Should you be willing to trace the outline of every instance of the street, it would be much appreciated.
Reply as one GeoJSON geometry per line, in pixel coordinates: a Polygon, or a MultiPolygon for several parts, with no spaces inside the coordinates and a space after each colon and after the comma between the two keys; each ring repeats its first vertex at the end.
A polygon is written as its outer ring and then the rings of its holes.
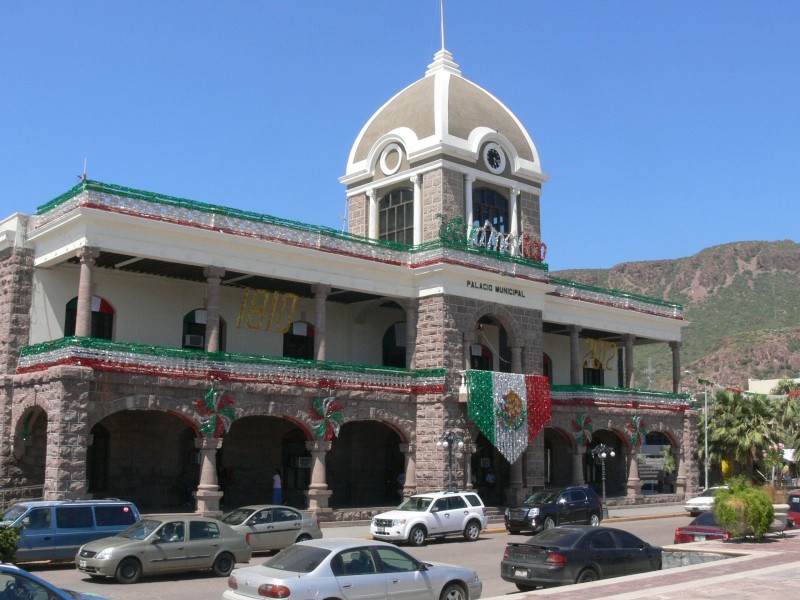
{"type": "MultiPolygon", "coordinates": [[[[111,579],[94,580],[79,572],[72,565],[63,565],[22,565],[30,571],[60,587],[100,594],[116,600],[164,600],[178,598],[191,598],[195,600],[220,600],[222,593],[227,587],[225,578],[212,577],[209,572],[198,572],[173,575],[166,577],[144,578],[138,584],[122,585],[111,579]]],[[[500,578],[500,563],[506,544],[510,541],[523,541],[527,539],[526,535],[510,535],[504,532],[483,534],[477,542],[468,543],[456,537],[430,542],[424,547],[416,548],[402,547],[420,560],[456,564],[476,570],[484,585],[483,597],[502,595],[517,592],[516,587],[500,578]]],[[[628,531],[655,545],[672,545],[675,527],[690,522],[687,516],[612,522],[607,525],[628,531]]],[[[368,527],[332,527],[324,529],[324,537],[368,537],[368,527]]],[[[254,565],[261,563],[268,555],[260,554],[253,557],[249,564],[254,565]]]]}

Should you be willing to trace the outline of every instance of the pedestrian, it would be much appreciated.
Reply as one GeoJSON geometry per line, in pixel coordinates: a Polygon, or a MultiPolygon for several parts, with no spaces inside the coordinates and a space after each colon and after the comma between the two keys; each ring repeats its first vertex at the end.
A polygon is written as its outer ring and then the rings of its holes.
{"type": "Polygon", "coordinates": [[[282,504],[282,485],[280,471],[276,468],[273,478],[273,504],[282,504]]]}

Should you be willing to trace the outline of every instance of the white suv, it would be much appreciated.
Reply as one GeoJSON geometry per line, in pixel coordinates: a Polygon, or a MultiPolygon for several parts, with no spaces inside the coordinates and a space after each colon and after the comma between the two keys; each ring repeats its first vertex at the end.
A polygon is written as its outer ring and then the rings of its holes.
{"type": "Polygon", "coordinates": [[[372,520],[370,530],[372,537],[379,540],[398,542],[407,542],[414,546],[422,546],[426,539],[451,535],[463,535],[468,542],[478,540],[481,531],[488,527],[488,517],[483,503],[477,493],[469,491],[447,491],[418,494],[406,499],[397,509],[376,515],[372,520]]]}

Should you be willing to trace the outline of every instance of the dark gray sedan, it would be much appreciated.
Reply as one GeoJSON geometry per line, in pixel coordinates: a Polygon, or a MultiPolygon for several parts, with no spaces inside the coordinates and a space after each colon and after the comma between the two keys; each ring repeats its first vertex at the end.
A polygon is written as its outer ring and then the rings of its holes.
{"type": "Polygon", "coordinates": [[[586,582],[662,569],[662,548],[651,545],[628,532],[608,527],[595,527],[583,525],[574,525],[548,529],[522,543],[508,543],[501,564],[501,579],[515,584],[520,591],[528,591],[536,588],[586,582]]]}

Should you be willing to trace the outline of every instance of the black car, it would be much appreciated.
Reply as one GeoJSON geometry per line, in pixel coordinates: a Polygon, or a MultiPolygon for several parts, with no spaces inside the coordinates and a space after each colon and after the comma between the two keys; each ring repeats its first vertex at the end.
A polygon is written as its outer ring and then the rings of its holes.
{"type": "Polygon", "coordinates": [[[526,499],[522,506],[518,508],[508,508],[505,512],[505,527],[512,534],[528,531],[537,532],[557,526],[568,524],[585,524],[595,526],[599,525],[603,516],[602,502],[595,492],[591,488],[583,486],[575,486],[561,489],[546,489],[536,492],[526,499]]]}
{"type": "Polygon", "coordinates": [[[508,543],[501,564],[501,579],[515,584],[520,591],[528,591],[536,588],[586,582],[662,569],[662,548],[651,545],[630,533],[609,527],[595,527],[583,525],[574,525],[549,529],[530,538],[524,543],[508,543]]]}

